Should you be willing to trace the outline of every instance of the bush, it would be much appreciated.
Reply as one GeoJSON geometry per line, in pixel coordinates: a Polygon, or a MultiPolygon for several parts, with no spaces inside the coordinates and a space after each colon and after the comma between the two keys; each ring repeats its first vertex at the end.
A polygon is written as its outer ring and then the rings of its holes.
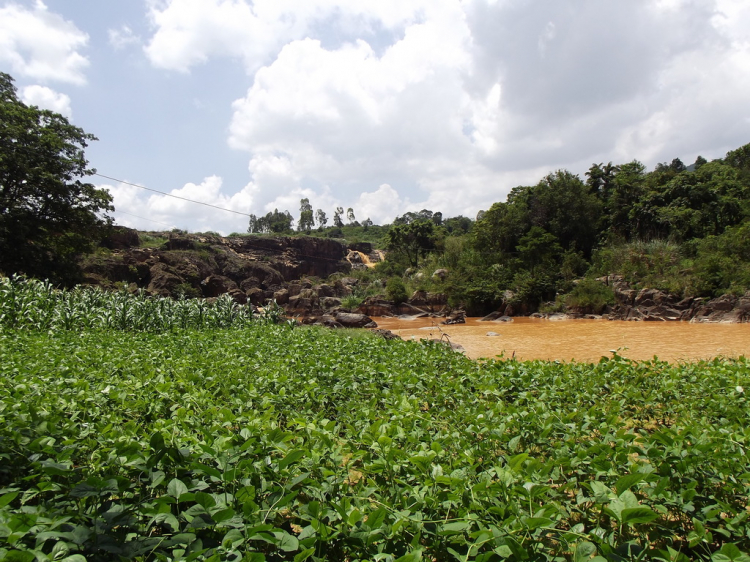
{"type": "Polygon", "coordinates": [[[386,286],[386,292],[390,300],[391,300],[397,304],[400,304],[408,300],[408,295],[404,284],[401,278],[397,277],[392,277],[388,279],[386,286]]]}
{"type": "Polygon", "coordinates": [[[589,314],[601,314],[608,305],[614,304],[615,298],[613,291],[610,287],[594,279],[586,278],[579,282],[569,294],[566,299],[567,306],[582,313],[589,314]]]}

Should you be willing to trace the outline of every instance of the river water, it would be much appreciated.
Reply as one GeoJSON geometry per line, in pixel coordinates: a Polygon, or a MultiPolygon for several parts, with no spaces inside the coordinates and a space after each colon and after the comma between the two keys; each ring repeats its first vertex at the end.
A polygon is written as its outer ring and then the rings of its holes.
{"type": "Polygon", "coordinates": [[[727,357],[750,356],[750,324],[694,324],[683,322],[637,322],[594,320],[550,320],[530,318],[514,318],[512,322],[482,322],[475,318],[468,318],[466,324],[443,326],[434,318],[410,319],[373,317],[379,328],[390,330],[404,339],[440,338],[445,333],[452,343],[460,344],[470,358],[492,358],[502,354],[506,358],[514,357],[519,360],[546,359],[552,360],[596,362],[603,356],[611,356],[611,350],[616,350],[622,356],[635,360],[660,359],[672,362],[692,361],[723,356],[727,357]],[[496,335],[486,335],[493,331],[496,335]]]}

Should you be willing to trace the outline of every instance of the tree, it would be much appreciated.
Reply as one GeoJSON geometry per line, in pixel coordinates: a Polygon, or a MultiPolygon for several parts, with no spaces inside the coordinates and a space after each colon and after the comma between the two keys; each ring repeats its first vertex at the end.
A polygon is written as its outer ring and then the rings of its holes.
{"type": "Polygon", "coordinates": [[[6,274],[19,272],[32,276],[49,278],[55,282],[74,283],[78,272],[76,256],[91,250],[113,222],[105,213],[113,210],[111,194],[81,179],[94,173],[84,156],[84,150],[95,137],[72,125],[62,115],[33,106],[27,106],[19,100],[11,76],[0,72],[0,270],[6,274]]]}
{"type": "Polygon", "coordinates": [[[348,208],[347,211],[347,220],[349,221],[349,225],[352,226],[356,226],[356,221],[354,212],[352,208],[348,208]]]}
{"type": "Polygon", "coordinates": [[[429,252],[435,249],[438,236],[434,222],[427,220],[419,220],[406,224],[393,224],[386,234],[385,239],[387,249],[405,258],[410,266],[417,267],[420,256],[424,256],[429,252]]]}
{"type": "Polygon", "coordinates": [[[343,221],[341,217],[343,213],[344,212],[342,207],[337,207],[334,213],[333,223],[336,228],[340,228],[344,226],[344,225],[343,221]]]}
{"type": "Polygon", "coordinates": [[[300,218],[298,222],[298,231],[310,231],[314,225],[314,217],[312,205],[310,203],[308,198],[303,198],[300,202],[300,218]]]}
{"type": "Polygon", "coordinates": [[[319,226],[320,227],[324,227],[327,223],[327,218],[326,214],[322,209],[318,209],[316,212],[316,219],[319,226]]]}

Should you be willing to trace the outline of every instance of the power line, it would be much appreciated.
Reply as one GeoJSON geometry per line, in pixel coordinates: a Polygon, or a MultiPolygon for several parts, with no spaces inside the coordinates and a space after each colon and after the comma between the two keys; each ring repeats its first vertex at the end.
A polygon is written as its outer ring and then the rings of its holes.
{"type": "Polygon", "coordinates": [[[252,215],[245,213],[228,209],[203,202],[193,200],[167,193],[151,188],[122,180],[101,174],[95,172],[94,175],[107,179],[142,189],[161,194],[165,196],[170,197],[189,202],[236,214],[249,217],[252,215]]]}
{"type": "Polygon", "coordinates": [[[123,211],[115,211],[119,214],[122,214],[126,215],[151,222],[162,225],[171,228],[175,225],[163,223],[158,221],[130,213],[123,211]]]}

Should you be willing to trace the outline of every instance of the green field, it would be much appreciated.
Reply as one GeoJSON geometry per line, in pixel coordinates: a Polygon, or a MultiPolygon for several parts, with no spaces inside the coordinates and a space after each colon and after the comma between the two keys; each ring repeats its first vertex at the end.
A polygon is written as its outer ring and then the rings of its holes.
{"type": "Polygon", "coordinates": [[[635,363],[617,356],[594,365],[548,362],[472,361],[437,343],[389,341],[363,334],[294,327],[235,311],[227,327],[195,323],[186,328],[164,316],[169,305],[147,305],[145,297],[111,296],[125,305],[123,329],[94,318],[100,312],[91,302],[108,298],[57,293],[42,285],[2,281],[0,290],[0,560],[384,560],[716,560],[749,560],[750,426],[750,362],[745,359],[674,365],[659,362],[635,363]],[[90,298],[88,321],[79,303],[90,298]],[[153,320],[137,320],[138,311],[153,320]]]}

